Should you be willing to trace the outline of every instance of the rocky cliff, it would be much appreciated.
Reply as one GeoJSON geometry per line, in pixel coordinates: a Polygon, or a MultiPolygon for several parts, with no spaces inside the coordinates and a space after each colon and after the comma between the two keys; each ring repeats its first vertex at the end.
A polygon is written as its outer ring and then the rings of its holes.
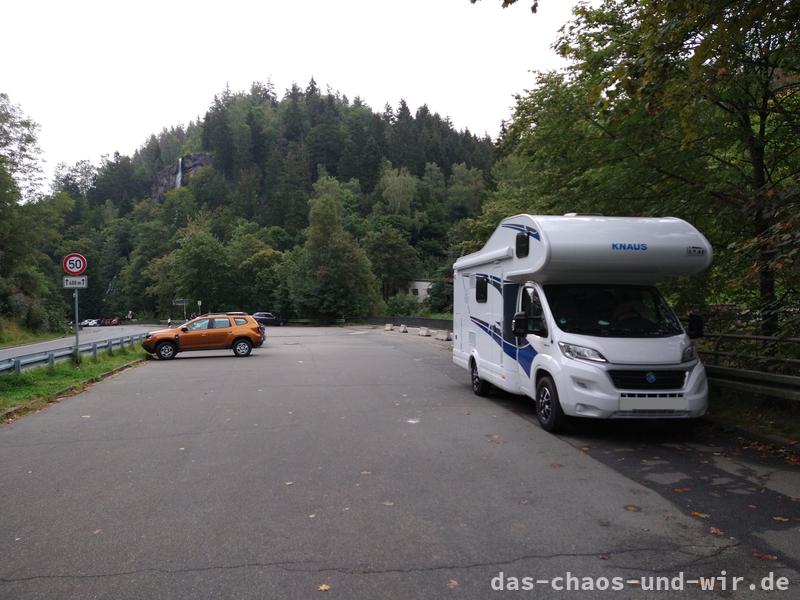
{"type": "Polygon", "coordinates": [[[172,166],[166,167],[158,173],[153,184],[151,196],[159,200],[163,200],[165,194],[169,190],[186,185],[187,182],[196,171],[205,166],[211,165],[212,161],[210,154],[200,153],[196,153],[183,156],[176,161],[172,166]]]}

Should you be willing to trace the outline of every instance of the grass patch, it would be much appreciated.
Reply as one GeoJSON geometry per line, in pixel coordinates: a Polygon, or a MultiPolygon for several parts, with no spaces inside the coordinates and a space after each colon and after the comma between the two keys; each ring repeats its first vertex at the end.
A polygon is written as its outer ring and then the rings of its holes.
{"type": "Polygon", "coordinates": [[[24,371],[19,375],[0,375],[0,413],[15,407],[37,408],[45,404],[67,388],[79,387],[98,380],[102,375],[114,369],[146,358],[147,354],[141,349],[129,349],[121,350],[117,348],[112,356],[106,351],[98,353],[97,360],[83,354],[81,365],[75,365],[70,361],[56,364],[53,368],[45,367],[35,368],[24,371]]]}
{"type": "Polygon", "coordinates": [[[24,328],[12,321],[3,320],[0,324],[0,348],[45,341],[65,337],[69,333],[61,332],[33,332],[24,328]]]}
{"type": "Polygon", "coordinates": [[[731,425],[764,434],[782,437],[794,441],[800,441],[800,405],[793,401],[767,397],[747,392],[742,392],[729,388],[716,388],[712,386],[710,391],[709,402],[709,416],[724,425],[731,425]]]}

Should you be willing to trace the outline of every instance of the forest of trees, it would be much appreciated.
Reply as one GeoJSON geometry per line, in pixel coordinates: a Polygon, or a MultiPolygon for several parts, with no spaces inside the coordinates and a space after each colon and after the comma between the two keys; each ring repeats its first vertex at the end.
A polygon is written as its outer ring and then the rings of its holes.
{"type": "Polygon", "coordinates": [[[325,319],[358,318],[377,313],[414,278],[440,278],[431,309],[446,310],[449,304],[445,283],[451,262],[449,237],[456,224],[478,215],[487,195],[494,148],[490,139],[455,130],[448,120],[422,106],[413,115],[404,101],[377,114],[360,100],[319,90],[313,78],[304,91],[294,84],[279,100],[270,84],[254,83],[248,92],[222,91],[199,121],[153,135],[132,157],[116,154],[96,166],[87,161],[58,166],[51,194],[37,194],[36,127],[6,95],[2,96],[3,157],[0,163],[3,233],[0,243],[0,314],[36,329],[60,326],[68,314],[68,296],[60,288],[60,258],[66,251],[79,251],[89,259],[89,288],[81,294],[82,313],[90,316],[136,314],[164,317],[174,312],[173,299],[202,300],[204,309],[275,310],[289,316],[325,319]],[[157,195],[154,184],[160,173],[188,153],[211,156],[211,164],[193,173],[182,186],[157,195]]]}
{"type": "Polygon", "coordinates": [[[449,308],[448,280],[454,258],[480,247],[502,218],[521,212],[555,214],[576,211],[614,215],[677,216],[693,222],[712,242],[717,257],[709,273],[663,287],[680,312],[692,306],[729,305],[754,317],[745,325],[766,334],[800,331],[800,201],[800,4],[783,0],[712,0],[705,2],[606,0],[596,5],[578,5],[554,48],[572,64],[561,72],[538,72],[495,142],[454,128],[449,121],[421,106],[413,114],[404,101],[377,113],[359,99],[319,90],[312,78],[305,90],[295,85],[279,96],[270,84],[256,83],[246,92],[221,91],[199,121],[151,136],[133,156],[115,154],[96,166],[86,161],[59,167],[51,192],[42,195],[35,126],[8,97],[0,94],[0,316],[37,328],[59,327],[68,317],[68,294],[60,289],[60,257],[67,251],[82,251],[90,260],[90,287],[81,297],[86,316],[118,315],[130,310],[163,318],[172,311],[173,298],[202,299],[205,309],[276,310],[290,316],[327,319],[358,318],[404,304],[400,293],[410,279],[425,277],[436,280],[430,310],[445,311],[449,308]],[[209,155],[212,162],[162,198],[152,192],[155,177],[182,155],[209,155]]]}

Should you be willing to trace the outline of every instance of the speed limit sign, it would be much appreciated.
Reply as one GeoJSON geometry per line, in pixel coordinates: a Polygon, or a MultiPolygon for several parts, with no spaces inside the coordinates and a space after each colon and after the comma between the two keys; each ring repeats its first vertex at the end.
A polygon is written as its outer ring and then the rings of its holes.
{"type": "Polygon", "coordinates": [[[64,271],[69,275],[77,276],[82,274],[87,269],[87,262],[85,257],[78,253],[70,253],[64,257],[62,264],[64,271]]]}

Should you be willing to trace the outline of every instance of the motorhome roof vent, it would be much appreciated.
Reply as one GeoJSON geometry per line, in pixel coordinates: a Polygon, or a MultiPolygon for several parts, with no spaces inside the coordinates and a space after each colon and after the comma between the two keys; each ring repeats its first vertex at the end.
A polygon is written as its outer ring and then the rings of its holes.
{"type": "Polygon", "coordinates": [[[573,212],[569,213],[566,213],[562,216],[569,217],[573,217],[592,216],[604,216],[603,214],[599,213],[578,213],[573,212]]]}

